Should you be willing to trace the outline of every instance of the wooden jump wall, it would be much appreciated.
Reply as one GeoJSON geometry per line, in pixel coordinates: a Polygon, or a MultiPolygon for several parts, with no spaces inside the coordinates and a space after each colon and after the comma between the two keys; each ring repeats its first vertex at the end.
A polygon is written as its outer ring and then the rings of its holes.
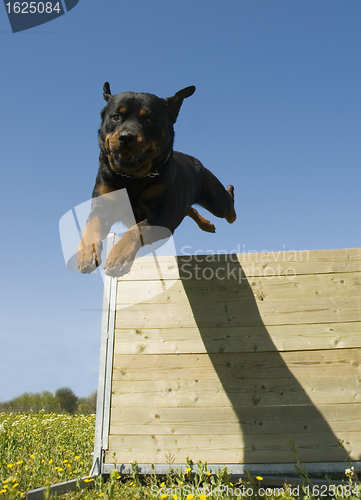
{"type": "Polygon", "coordinates": [[[99,404],[103,413],[102,443],[104,467],[115,462],[120,465],[135,461],[141,464],[184,464],[186,457],[211,464],[245,465],[262,464],[272,473],[271,464],[283,466],[295,463],[289,440],[294,441],[300,460],[305,463],[336,464],[344,470],[347,457],[360,462],[361,453],[361,249],[198,256],[144,258],[136,260],[130,273],[122,278],[112,279],[114,310],[108,317],[108,380],[105,399],[99,404]]]}

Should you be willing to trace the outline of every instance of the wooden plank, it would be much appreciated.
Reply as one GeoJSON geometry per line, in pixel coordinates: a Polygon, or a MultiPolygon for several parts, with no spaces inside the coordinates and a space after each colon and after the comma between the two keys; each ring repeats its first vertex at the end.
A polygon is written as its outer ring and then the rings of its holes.
{"type": "Polygon", "coordinates": [[[341,297],[361,297],[361,272],[312,275],[302,275],[289,278],[284,276],[268,277],[258,277],[248,281],[244,280],[240,283],[236,279],[231,279],[226,282],[221,280],[193,280],[185,283],[180,280],[168,280],[165,288],[161,280],[130,281],[126,283],[119,283],[117,297],[117,305],[130,305],[145,301],[153,304],[202,303],[246,301],[254,298],[256,302],[280,300],[307,300],[312,299],[317,300],[321,298],[334,299],[341,297]]]}
{"type": "Polygon", "coordinates": [[[355,404],[332,404],[315,406],[309,405],[284,406],[259,408],[254,406],[238,408],[227,407],[185,408],[166,408],[155,406],[139,408],[125,408],[121,407],[112,408],[110,434],[133,435],[192,435],[197,436],[202,434],[223,435],[244,435],[245,442],[249,434],[262,435],[268,439],[269,435],[281,435],[279,439],[287,440],[287,436],[316,434],[330,432],[342,435],[343,431],[352,432],[359,432],[361,425],[361,403],[355,404]]]}
{"type": "Polygon", "coordinates": [[[358,272],[361,267],[361,260],[331,261],[333,260],[320,262],[314,261],[286,262],[282,261],[278,262],[251,262],[247,263],[235,262],[188,262],[184,263],[178,257],[179,275],[183,282],[198,280],[208,281],[215,279],[221,281],[236,280],[240,283],[245,280],[255,277],[292,277],[300,275],[332,273],[341,273],[358,272]]]}
{"type": "Polygon", "coordinates": [[[266,376],[262,379],[232,379],[223,384],[220,380],[145,380],[135,381],[129,380],[113,381],[111,404],[113,408],[129,408],[133,409],[156,408],[219,408],[232,407],[233,403],[239,407],[258,407],[294,405],[306,405],[313,401],[316,405],[329,404],[361,403],[361,378],[353,376],[337,377],[337,384],[335,377],[324,377],[320,378],[304,377],[297,379],[290,377],[271,379],[266,376]]]}
{"type": "Polygon", "coordinates": [[[202,272],[205,268],[213,270],[213,274],[219,279],[233,276],[238,280],[240,264],[243,270],[240,276],[284,276],[298,274],[310,274],[337,273],[359,271],[361,267],[361,249],[323,250],[312,251],[243,253],[223,255],[207,255],[168,257],[157,257],[157,266],[153,257],[140,258],[135,261],[129,274],[119,278],[119,281],[170,279],[179,279],[179,273],[185,279],[201,277],[209,279],[211,271],[202,272]]]}
{"type": "Polygon", "coordinates": [[[187,380],[191,379],[200,380],[218,380],[225,381],[235,379],[246,379],[283,378],[293,376],[297,379],[301,377],[359,377],[361,373],[361,349],[343,349],[332,351],[325,350],[298,352],[298,351],[278,353],[274,352],[246,353],[218,353],[210,356],[205,354],[145,355],[114,355],[113,374],[113,381],[120,380],[187,380]]]}
{"type": "MultiPolygon", "coordinates": [[[[109,435],[110,448],[105,457],[105,463],[113,463],[112,452],[116,452],[116,463],[128,463],[135,460],[139,463],[172,463],[183,464],[187,456],[196,463],[200,460],[218,464],[235,463],[271,463],[294,462],[288,441],[280,439],[279,435],[269,435],[266,440],[263,435],[248,435],[246,440],[240,435],[199,435],[196,440],[193,435],[152,435],[147,436],[121,435],[109,435]]],[[[326,435],[318,434],[316,439],[314,434],[302,434],[289,437],[294,439],[299,457],[302,462],[310,462],[325,461],[326,456],[329,462],[345,460],[345,452],[338,447],[334,436],[326,432],[326,435]]],[[[345,432],[339,437],[347,443],[346,448],[350,453],[350,458],[357,461],[361,447],[361,432],[345,432]]]]}
{"type": "Polygon", "coordinates": [[[294,300],[261,302],[256,305],[254,301],[241,302],[213,303],[211,308],[205,304],[192,304],[192,308],[185,304],[176,304],[156,305],[143,303],[127,307],[117,312],[115,328],[132,328],[135,324],[138,328],[196,327],[202,328],[217,327],[222,328],[258,325],[300,324],[340,322],[361,321],[361,297],[350,297],[334,300],[321,298],[316,300],[312,299],[301,301],[294,300]]]}
{"type": "Polygon", "coordinates": [[[267,326],[267,330],[262,326],[216,328],[202,328],[201,335],[197,327],[155,328],[148,328],[116,329],[114,354],[158,354],[195,353],[240,352],[287,351],[325,349],[339,349],[361,347],[361,322],[351,322],[349,323],[328,323],[308,325],[273,325],[267,326]]]}

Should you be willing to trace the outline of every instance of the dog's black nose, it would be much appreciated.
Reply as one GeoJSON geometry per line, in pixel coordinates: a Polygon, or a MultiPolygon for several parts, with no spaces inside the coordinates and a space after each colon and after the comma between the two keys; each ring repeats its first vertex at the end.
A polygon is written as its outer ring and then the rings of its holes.
{"type": "Polygon", "coordinates": [[[129,144],[136,141],[136,135],[129,132],[121,132],[118,137],[119,141],[120,144],[124,145],[129,144]]]}

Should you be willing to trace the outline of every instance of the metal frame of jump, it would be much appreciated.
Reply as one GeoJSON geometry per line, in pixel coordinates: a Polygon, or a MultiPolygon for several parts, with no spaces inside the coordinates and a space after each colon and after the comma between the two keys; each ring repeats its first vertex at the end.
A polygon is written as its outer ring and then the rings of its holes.
{"type": "MultiPolygon", "coordinates": [[[[110,424],[110,415],[111,401],[114,339],[117,284],[117,279],[105,275],[101,335],[100,359],[99,368],[99,378],[97,398],[95,437],[93,463],[90,475],[109,474],[114,469],[114,465],[104,463],[104,454],[108,447],[108,443],[110,424]]],[[[295,473],[294,463],[255,464],[208,464],[208,470],[215,473],[220,467],[227,466],[229,473],[236,477],[244,476],[246,471],[257,474],[283,476],[295,473]]],[[[309,462],[304,464],[309,473],[328,473],[343,472],[349,466],[348,462],[309,462]]],[[[153,469],[150,464],[138,464],[138,474],[151,474],[155,472],[160,475],[164,475],[169,471],[170,467],[174,470],[180,469],[184,471],[187,466],[183,464],[170,464],[156,464],[153,469]]],[[[132,467],[128,464],[116,464],[119,474],[128,474],[132,472],[132,467]]],[[[118,241],[119,237],[114,234],[110,234],[107,239],[107,253],[114,244],[118,241]]],[[[356,471],[361,471],[361,461],[353,461],[352,465],[356,471]]],[[[193,469],[197,472],[197,465],[193,469]]]]}

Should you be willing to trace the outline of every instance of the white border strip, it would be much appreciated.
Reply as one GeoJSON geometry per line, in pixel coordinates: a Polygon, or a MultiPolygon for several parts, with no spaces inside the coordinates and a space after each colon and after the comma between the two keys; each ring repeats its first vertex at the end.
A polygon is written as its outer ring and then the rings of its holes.
{"type": "MultiPolygon", "coordinates": [[[[112,375],[115,315],[117,284],[117,279],[104,275],[104,287],[101,338],[97,400],[93,464],[90,475],[97,475],[101,473],[102,469],[103,453],[108,447],[108,440],[110,420],[111,379],[112,375]]],[[[106,256],[119,239],[118,235],[112,233],[108,235],[106,242],[106,256]]]]}

